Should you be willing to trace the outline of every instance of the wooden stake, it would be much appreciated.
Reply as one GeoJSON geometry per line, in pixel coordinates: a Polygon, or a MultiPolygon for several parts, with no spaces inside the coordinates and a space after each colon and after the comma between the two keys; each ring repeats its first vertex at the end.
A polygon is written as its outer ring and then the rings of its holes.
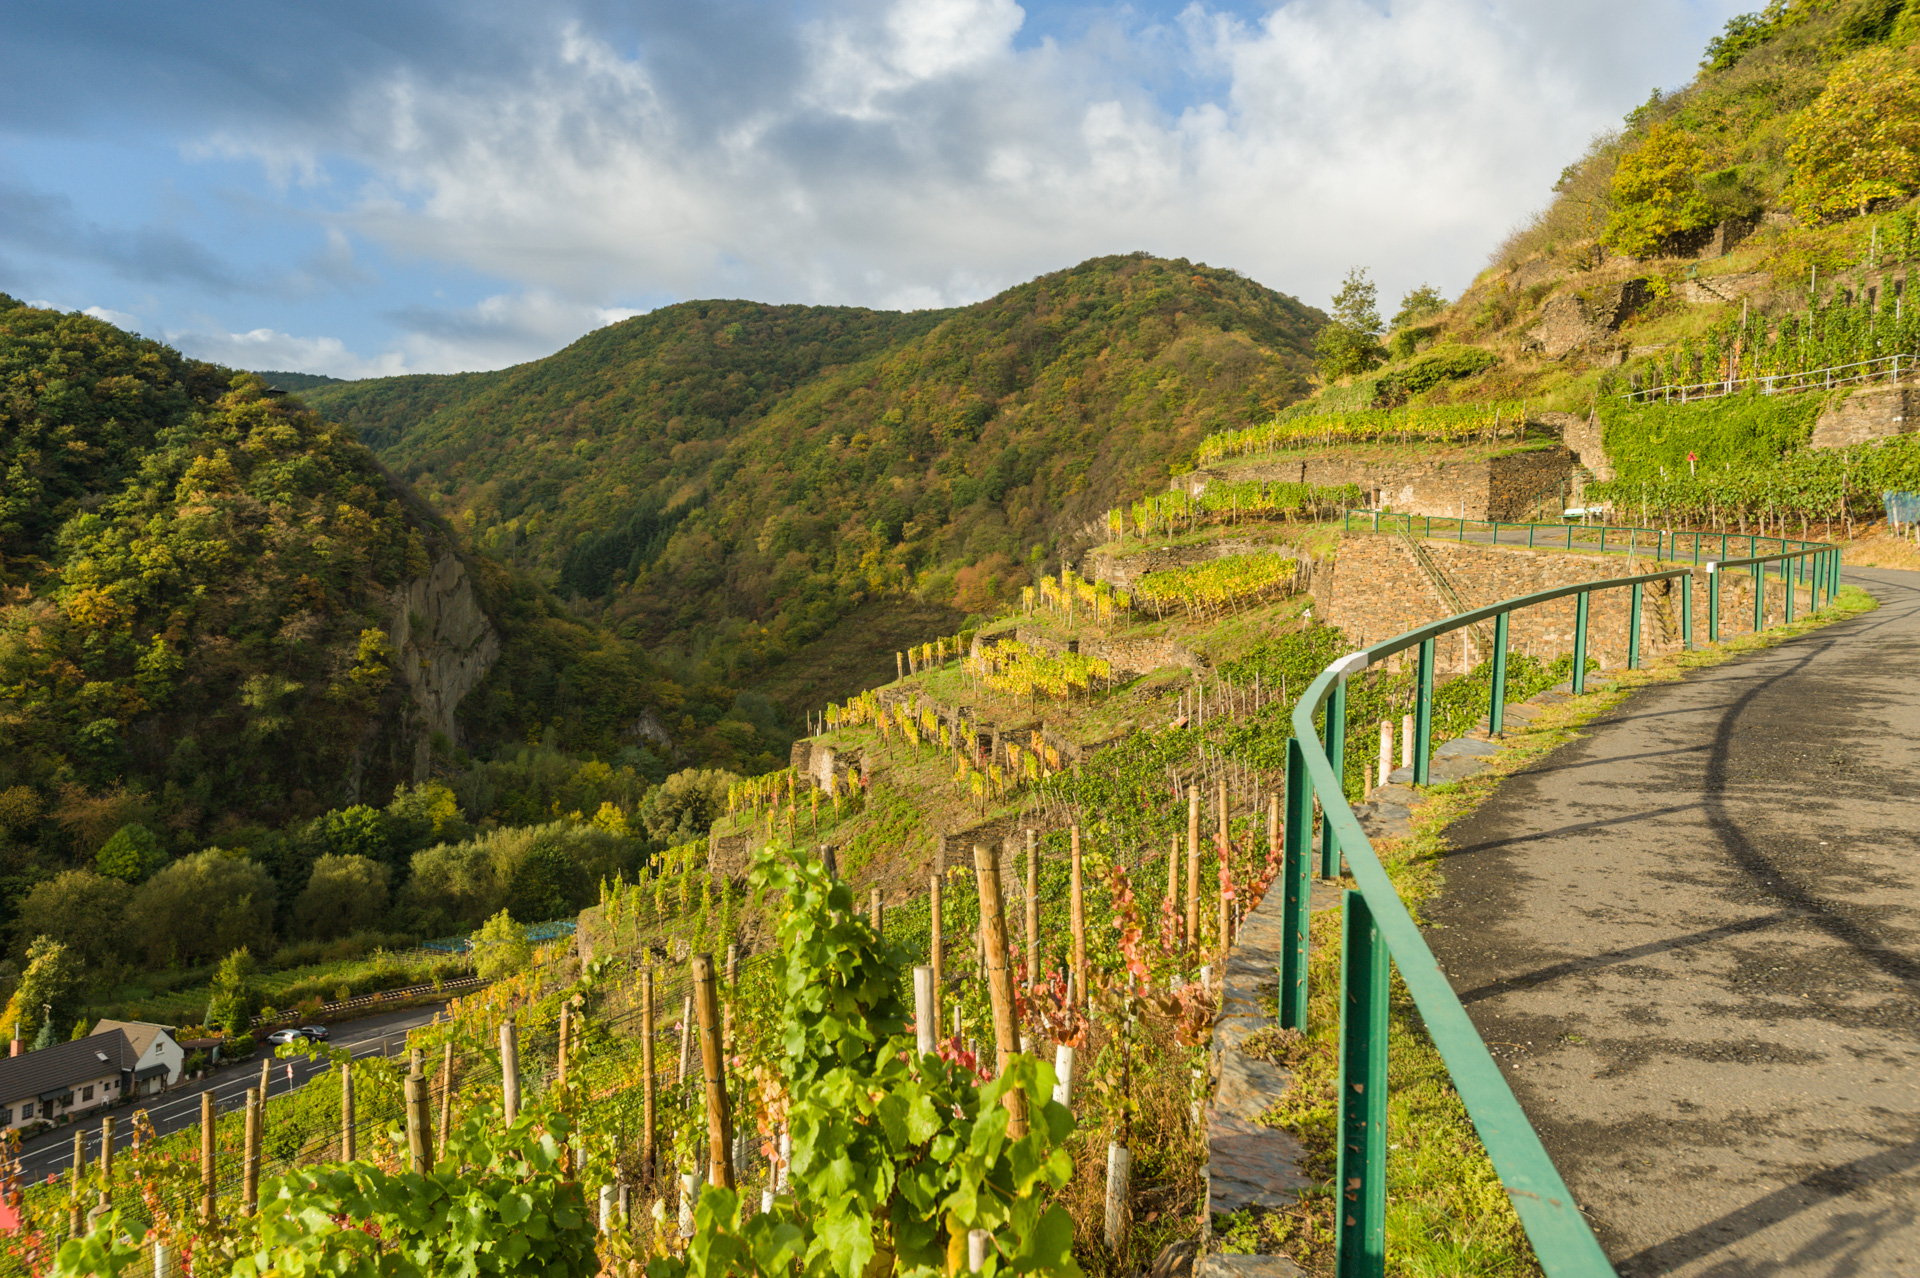
{"type": "MultiPolygon", "coordinates": [[[[1170,904],[1177,927],[1180,916],[1179,909],[1180,905],[1179,882],[1179,838],[1177,834],[1171,837],[1168,864],[1166,898],[1170,904]]],[[[1175,942],[1180,939],[1176,935],[1175,942]]]]}
{"type": "Polygon", "coordinates": [[[110,1206],[111,1185],[113,1172],[113,1150],[115,1118],[110,1115],[101,1117],[101,1154],[100,1159],[101,1177],[100,1206],[104,1208],[110,1206]]]}
{"type": "Polygon", "coordinates": [[[342,1160],[349,1162],[356,1160],[356,1150],[353,1081],[350,1060],[341,1062],[341,1120],[342,1124],[341,1147],[342,1160]]]}
{"type": "Polygon", "coordinates": [[[246,1090],[242,1192],[242,1213],[250,1217],[257,1212],[262,1128],[263,1095],[259,1088],[246,1090]]]}
{"type": "Polygon", "coordinates": [[[86,1162],[85,1131],[84,1127],[76,1127],[74,1134],[70,1192],[69,1229],[71,1236],[78,1237],[85,1234],[81,1204],[81,1187],[86,1162]]]}
{"type": "Polygon", "coordinates": [[[876,937],[883,936],[883,906],[880,888],[876,887],[870,891],[870,921],[876,937]]]}
{"type": "Polygon", "coordinates": [[[737,991],[737,979],[738,947],[737,943],[729,943],[726,953],[725,977],[727,990],[727,996],[723,1004],[723,1042],[730,1055],[734,1043],[733,1026],[734,1003],[737,991]]]}
{"type": "Polygon", "coordinates": [[[216,1218],[216,1187],[215,1172],[216,1152],[215,1133],[216,1101],[215,1092],[210,1089],[202,1092],[201,1122],[202,1223],[211,1224],[216,1218]]]}
{"type": "MultiPolygon", "coordinates": [[[[1006,964],[1008,945],[1005,917],[1000,890],[1000,870],[997,853],[991,846],[976,844],[974,848],[976,875],[981,905],[981,925],[986,954],[986,972],[995,1027],[998,1069],[1003,1075],[1012,1065],[1018,1046],[1018,1031],[1015,1021],[1013,987],[1006,964]]],[[[1012,1089],[1004,1097],[1009,1110],[1008,1137],[1016,1139],[1026,1135],[1028,1127],[1024,1093],[1012,1089]]],[[[1077,882],[1078,857],[1076,837],[1075,865],[1077,882]]]]}
{"type": "Polygon", "coordinates": [[[453,1053],[453,1042],[449,1039],[443,1046],[443,1056],[439,1084],[441,1103],[438,1127],[438,1148],[444,1151],[450,1135],[453,1053]]]}
{"type": "Polygon", "coordinates": [[[641,1175],[650,1179],[654,1172],[654,1143],[656,1120],[655,1031],[654,978],[651,964],[642,973],[641,1037],[644,1082],[641,1175]]]}
{"type": "Polygon", "coordinates": [[[930,889],[930,930],[929,963],[932,972],[933,992],[933,1018],[936,1026],[940,1019],[943,984],[943,936],[942,875],[937,873],[931,876],[930,889]]]}
{"type": "Polygon", "coordinates": [[[1038,844],[1036,831],[1030,826],[1026,831],[1027,855],[1027,868],[1025,902],[1025,914],[1027,953],[1027,983],[1029,991],[1036,988],[1039,981],[1040,959],[1038,889],[1038,844]]]}
{"type": "Polygon", "coordinates": [[[500,1047],[503,1082],[503,1099],[506,1125],[511,1126],[517,1119],[520,1107],[521,1089],[516,1022],[509,1017],[500,1027],[500,1047]]]}
{"type": "Polygon", "coordinates": [[[411,1168],[418,1175],[425,1176],[432,1166],[432,1149],[429,1131],[429,1097],[427,1080],[422,1073],[416,1071],[408,1074],[403,1081],[406,1126],[411,1168]]]}
{"type": "Polygon", "coordinates": [[[690,993],[683,998],[683,1011],[680,1026],[678,1071],[677,1084],[684,1088],[689,1071],[692,1039],[692,1025],[694,1013],[694,996],[690,993]]]}
{"type": "Polygon", "coordinates": [[[938,1026],[935,998],[933,969],[928,966],[915,966],[914,971],[916,1050],[921,1056],[935,1052],[938,1026]]]}
{"type": "Polygon", "coordinates": [[[692,976],[700,1029],[701,1050],[706,1086],[706,1104],[709,1132],[709,1184],[731,1190],[735,1187],[731,1162],[732,1133],[724,1070],[725,1065],[719,1034],[720,1018],[712,955],[700,954],[692,958],[692,976]]]}
{"type": "Polygon", "coordinates": [[[1188,866],[1186,912],[1182,943],[1197,948],[1198,940],[1201,860],[1199,843],[1200,797],[1197,785],[1190,785],[1188,789],[1188,866]]]}
{"type": "MultiPolygon", "coordinates": [[[[1070,921],[1072,948],[1072,970],[1083,996],[1087,988],[1087,969],[1085,931],[1083,866],[1078,825],[1070,827],[1071,849],[1070,894],[1070,921]]],[[[998,885],[996,880],[995,889],[997,894],[998,885]]],[[[983,919],[985,913],[983,901],[983,919]]]]}

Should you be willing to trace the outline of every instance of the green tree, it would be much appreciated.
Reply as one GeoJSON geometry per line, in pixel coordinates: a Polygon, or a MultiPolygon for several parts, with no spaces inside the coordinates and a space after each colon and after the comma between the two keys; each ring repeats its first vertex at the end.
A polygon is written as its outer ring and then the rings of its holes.
{"type": "Polygon", "coordinates": [[[132,890],[125,882],[82,869],[67,871],[34,887],[20,903],[14,929],[19,938],[50,938],[62,945],[90,974],[125,963],[124,945],[126,914],[132,890]]]}
{"type": "Polygon", "coordinates": [[[1350,268],[1341,288],[1333,296],[1333,317],[1315,336],[1315,354],[1322,377],[1330,383],[1343,377],[1364,372],[1380,363],[1385,356],[1378,340],[1382,325],[1377,306],[1377,289],[1365,267],[1350,268]]]}
{"type": "Polygon", "coordinates": [[[471,937],[470,945],[477,975],[489,980],[498,979],[525,970],[531,961],[532,952],[524,928],[516,924],[508,911],[502,910],[491,918],[471,937]]]}
{"type": "Polygon", "coordinates": [[[1920,47],[1870,49],[1851,58],[1835,69],[1821,95],[1793,121],[1787,157],[1795,172],[1787,194],[1801,219],[1808,222],[1850,211],[1864,212],[1875,200],[1904,197],[1920,186],[1920,72],[1915,71],[1920,47]]]}
{"type": "Polygon", "coordinates": [[[239,947],[223,959],[210,986],[210,995],[205,1017],[206,1025],[222,1028],[231,1036],[245,1033],[258,1009],[258,996],[255,987],[257,965],[248,947],[239,947]]]}
{"type": "Polygon", "coordinates": [[[1697,181],[1705,169],[1705,156],[1692,136],[1670,121],[1650,126],[1639,146],[1621,156],[1612,178],[1611,191],[1615,205],[1604,239],[1612,247],[1633,257],[1653,255],[1671,235],[1706,227],[1714,222],[1714,206],[1698,190],[1697,181]]]}
{"type": "Polygon", "coordinates": [[[62,1021],[76,1013],[82,980],[80,964],[60,942],[41,936],[28,945],[25,970],[4,1014],[0,1016],[9,1031],[19,1031],[23,1037],[33,1036],[36,1026],[50,1038],[54,1019],[62,1021]]]}
{"type": "Polygon", "coordinates": [[[393,848],[387,821],[379,810],[367,805],[355,805],[346,809],[331,811],[315,819],[308,828],[308,839],[326,852],[338,856],[358,856],[391,864],[393,848]]]}
{"type": "Polygon", "coordinates": [[[166,863],[168,856],[158,839],[145,825],[134,823],[120,828],[95,855],[96,866],[101,874],[129,884],[138,884],[148,878],[166,863]]]}
{"type": "Polygon", "coordinates": [[[390,870],[386,865],[363,856],[324,856],[319,859],[293,910],[293,930],[311,939],[330,939],[370,929],[378,923],[387,911],[390,870]]]}
{"type": "Polygon", "coordinates": [[[1411,324],[1445,309],[1448,301],[1441,292],[1429,284],[1423,283],[1405,294],[1398,310],[1391,320],[1389,327],[1395,329],[1411,324]]]}
{"type": "Polygon", "coordinates": [[[207,962],[240,947],[251,946],[266,950],[271,944],[276,893],[273,879],[263,867],[243,856],[217,849],[211,849],[175,860],[135,890],[127,912],[129,944],[141,948],[150,966],[207,962]]]}
{"type": "Polygon", "coordinates": [[[715,820],[725,812],[729,786],[741,779],[736,774],[716,769],[687,769],[674,774],[647,794],[640,807],[639,816],[650,838],[671,846],[689,842],[705,835],[715,820]]]}

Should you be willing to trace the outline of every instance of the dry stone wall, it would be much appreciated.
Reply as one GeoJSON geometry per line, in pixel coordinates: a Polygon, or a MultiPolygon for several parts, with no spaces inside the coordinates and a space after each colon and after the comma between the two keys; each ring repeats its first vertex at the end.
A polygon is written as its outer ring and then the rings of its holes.
{"type": "Polygon", "coordinates": [[[1175,478],[1174,485],[1194,494],[1220,480],[1304,483],[1323,486],[1353,484],[1361,489],[1369,505],[1415,514],[1476,519],[1518,519],[1534,502],[1572,475],[1573,454],[1562,446],[1509,453],[1488,459],[1390,462],[1291,454],[1233,467],[1196,470],[1175,478]]]}
{"type": "Polygon", "coordinates": [[[1907,433],[1920,425],[1920,389],[1896,386],[1860,389],[1831,403],[1816,420],[1811,442],[1813,448],[1831,449],[1907,433]]]}
{"type": "MultiPolygon", "coordinates": [[[[1320,599],[1323,619],[1345,630],[1358,648],[1452,615],[1452,609],[1426,579],[1400,537],[1356,533],[1342,539],[1328,592],[1320,599]]],[[[1422,545],[1468,610],[1529,593],[1656,569],[1649,559],[1632,565],[1623,557],[1428,540],[1422,545]]],[[[1547,660],[1572,651],[1577,603],[1572,595],[1512,613],[1508,639],[1512,651],[1547,660]]],[[[1621,587],[1590,595],[1588,652],[1605,670],[1626,664],[1630,625],[1630,590],[1621,587]]],[[[1641,652],[1645,658],[1681,647],[1682,580],[1650,583],[1644,591],[1641,652]]],[[[1750,575],[1736,570],[1721,582],[1722,637],[1751,629],[1753,598],[1750,575]]],[[[1469,633],[1457,632],[1441,638],[1436,653],[1442,672],[1459,672],[1486,658],[1469,633]]],[[[1691,580],[1696,640],[1705,642],[1708,614],[1705,570],[1691,580]]],[[[1768,582],[1766,607],[1777,617],[1785,599],[1778,581],[1768,582]]]]}

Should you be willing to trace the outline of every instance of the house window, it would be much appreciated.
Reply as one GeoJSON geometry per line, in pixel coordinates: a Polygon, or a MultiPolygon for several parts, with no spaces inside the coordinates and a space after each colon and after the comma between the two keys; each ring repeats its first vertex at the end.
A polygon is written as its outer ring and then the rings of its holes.
{"type": "Polygon", "coordinates": [[[9,1125],[13,1122],[13,1110],[10,1108],[0,1108],[0,1126],[9,1125]]]}
{"type": "Polygon", "coordinates": [[[21,1107],[21,1120],[24,1121],[30,1119],[34,1116],[34,1103],[28,1102],[21,1107]]]}
{"type": "Polygon", "coordinates": [[[83,1088],[82,1097],[82,1101],[92,1101],[94,1098],[94,1085],[88,1085],[83,1088]]]}

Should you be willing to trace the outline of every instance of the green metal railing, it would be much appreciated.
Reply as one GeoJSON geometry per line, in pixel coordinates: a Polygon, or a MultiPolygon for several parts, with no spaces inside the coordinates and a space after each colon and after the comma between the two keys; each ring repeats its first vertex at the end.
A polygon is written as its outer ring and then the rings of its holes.
{"type": "MultiPolygon", "coordinates": [[[[1336,660],[1318,676],[1295,705],[1287,760],[1280,1024],[1304,1031],[1308,1020],[1308,931],[1315,795],[1321,798],[1320,874],[1337,878],[1343,857],[1356,885],[1343,893],[1338,1163],[1335,1205],[1338,1274],[1343,1278],[1377,1278],[1385,1272],[1388,1008],[1391,965],[1396,965],[1549,1278],[1597,1278],[1616,1274],[1387,874],[1345,797],[1343,782],[1346,680],[1395,653],[1418,649],[1414,783],[1427,784],[1431,744],[1436,641],[1439,636],[1492,618],[1496,626],[1488,724],[1493,735],[1502,732],[1508,617],[1515,611],[1571,596],[1577,597],[1572,688],[1584,692],[1590,595],[1623,588],[1632,594],[1628,665],[1638,666],[1641,601],[1648,582],[1686,578],[1682,609],[1682,645],[1692,648],[1692,563],[1643,574],[1598,580],[1517,597],[1414,629],[1336,660]],[[1324,705],[1322,733],[1313,723],[1324,705]]],[[[1779,553],[1706,562],[1709,637],[1719,639],[1719,582],[1728,569],[1749,569],[1756,586],[1755,630],[1766,625],[1764,583],[1774,562],[1788,587],[1782,620],[1793,620],[1795,587],[1805,585],[1815,610],[1839,588],[1840,548],[1816,543],[1790,550],[1787,543],[1779,553]]]]}

